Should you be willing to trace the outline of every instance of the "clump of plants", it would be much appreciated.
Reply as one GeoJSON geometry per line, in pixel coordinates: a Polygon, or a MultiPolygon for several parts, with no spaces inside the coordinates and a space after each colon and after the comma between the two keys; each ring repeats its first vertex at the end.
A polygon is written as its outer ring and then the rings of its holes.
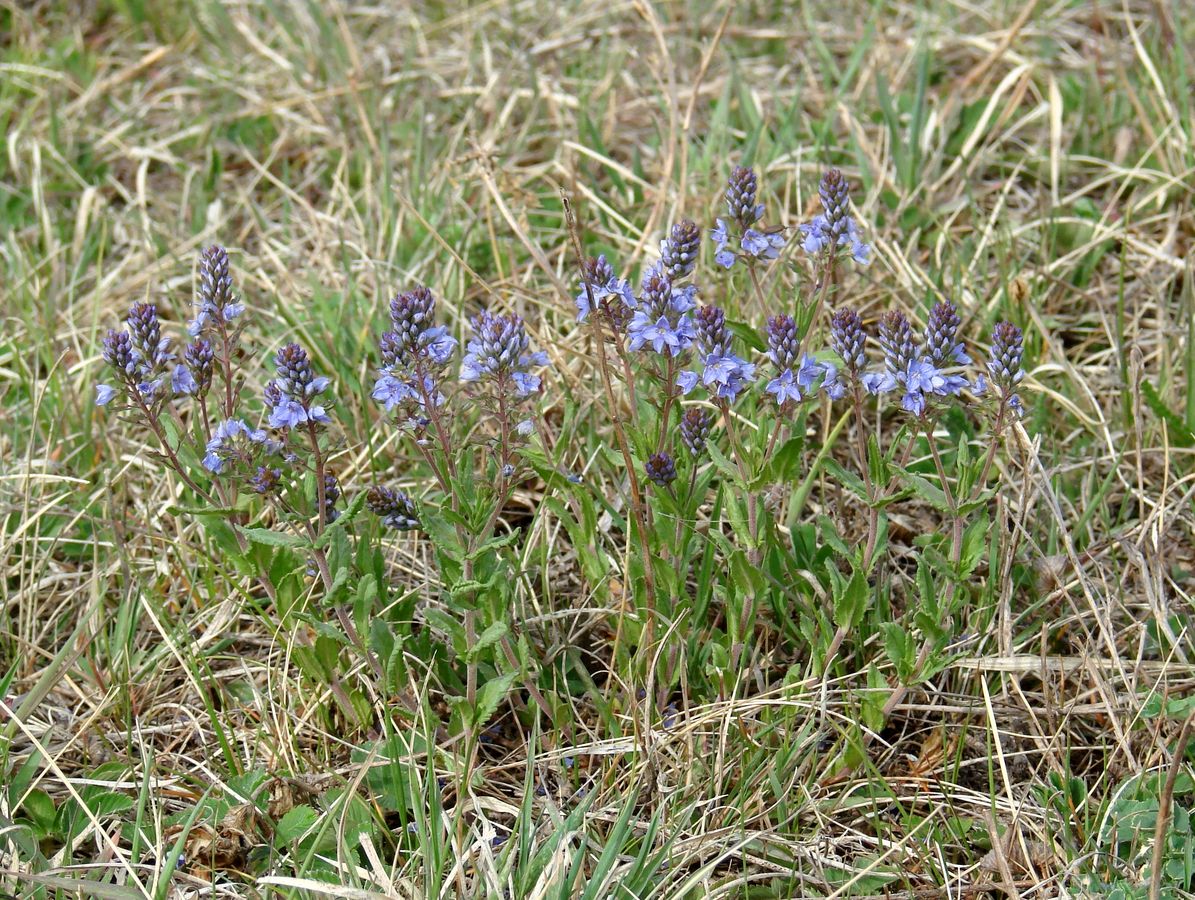
{"type": "Polygon", "coordinates": [[[812,685],[849,655],[870,674],[857,703],[864,726],[879,728],[907,688],[941,671],[960,632],[989,625],[993,603],[982,568],[1001,552],[989,518],[994,463],[1022,409],[1023,333],[1009,321],[995,324],[981,365],[954,303],[938,298],[919,324],[898,309],[860,308],[852,302],[856,270],[874,259],[842,172],[830,168],[817,186],[822,213],[792,229],[768,217],[755,171],[737,166],[725,188],[725,214],[705,228],[687,219],[670,226],[654,258],[634,281],[604,254],[586,254],[584,236],[572,218],[566,240],[577,257],[576,314],[596,360],[597,391],[588,414],[607,445],[597,459],[600,477],[581,479],[555,461],[585,458],[560,418],[540,414],[555,398],[550,357],[570,352],[564,347],[536,348],[522,317],[496,307],[476,312],[462,335],[440,322],[433,289],[419,284],[389,300],[377,342],[371,398],[378,425],[411,447],[420,464],[399,472],[387,458],[356,468],[394,474],[391,479],[349,477],[330,463],[339,446],[334,385],[302,346],[288,342],[273,352],[273,377],[255,391],[245,373],[254,351],[244,339],[248,308],[237,295],[226,250],[212,246],[200,256],[197,298],[186,337],[167,337],[154,304],[134,303],[122,329],[107,332],[102,351],[108,374],[95,401],[150,432],[190,496],[174,513],[198,518],[232,567],[256,586],[249,594],[263,613],[309,623],[314,638],[298,657],[308,674],[330,684],[347,721],[375,729],[370,693],[401,692],[412,656],[424,660],[449,708],[448,732],[476,736],[504,702],[550,722],[562,703],[560,681],[546,677],[535,636],[511,615],[526,582],[521,532],[502,523],[514,492],[533,485],[543,512],[564,526],[591,596],[622,609],[603,685],[631,685],[619,702],[662,724],[679,703],[741,692],[753,682],[812,685]],[[434,547],[438,582],[430,592],[410,591],[384,552],[393,542],[423,539],[434,547]],[[889,555],[891,512],[911,504],[941,525],[914,537],[915,564],[889,555]],[[346,682],[344,658],[364,659],[373,686],[346,682]],[[595,524],[602,512],[610,516],[624,552],[616,552],[595,524]]]}

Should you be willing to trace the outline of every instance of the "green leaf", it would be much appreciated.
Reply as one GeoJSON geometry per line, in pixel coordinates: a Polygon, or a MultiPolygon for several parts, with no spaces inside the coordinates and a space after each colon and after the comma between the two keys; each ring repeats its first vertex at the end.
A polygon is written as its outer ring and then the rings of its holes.
{"type": "Polygon", "coordinates": [[[714,466],[727,480],[743,489],[746,487],[741,478],[737,468],[722,452],[713,441],[708,441],[706,447],[707,451],[714,466]]]}
{"type": "Polygon", "coordinates": [[[800,473],[802,457],[804,451],[805,441],[803,436],[789,438],[774,451],[766,469],[768,480],[783,483],[796,480],[800,473]]]}
{"type": "Polygon", "coordinates": [[[836,626],[846,629],[856,628],[862,620],[867,608],[867,602],[870,592],[866,577],[861,570],[855,568],[849,580],[839,580],[835,587],[833,619],[836,626]]]}
{"type": "Polygon", "coordinates": [[[241,532],[251,543],[269,546],[295,548],[304,548],[312,546],[306,537],[276,531],[266,528],[254,527],[252,528],[242,528],[241,532]]]}
{"type": "Polygon", "coordinates": [[[823,461],[823,465],[842,486],[866,503],[870,501],[865,483],[861,477],[847,470],[832,458],[827,457],[823,461]]]}
{"type": "Polygon", "coordinates": [[[900,681],[905,682],[913,675],[916,661],[916,648],[910,635],[897,623],[884,623],[880,625],[886,655],[895,668],[900,681]]]}
{"type": "Polygon", "coordinates": [[[498,621],[487,627],[477,639],[473,647],[469,649],[469,659],[477,659],[482,652],[496,644],[504,638],[509,630],[506,622],[498,621]]]}
{"type": "Polygon", "coordinates": [[[1146,403],[1158,418],[1165,422],[1168,430],[1171,443],[1184,448],[1195,446],[1195,433],[1179,415],[1168,408],[1155,387],[1147,381],[1142,381],[1141,387],[1146,403]]]}
{"type": "Polygon", "coordinates": [[[947,513],[951,512],[950,506],[942,489],[936,486],[921,476],[909,471],[901,471],[900,477],[916,496],[922,499],[938,510],[947,513]]]}
{"type": "Polygon", "coordinates": [[[473,713],[473,721],[476,726],[482,725],[492,717],[500,704],[506,696],[517,677],[517,673],[508,673],[486,681],[478,693],[476,708],[473,713]]]}
{"type": "Polygon", "coordinates": [[[42,836],[46,836],[54,832],[56,816],[55,804],[46,792],[36,789],[29,792],[23,802],[23,808],[42,836]]]}
{"type": "Polygon", "coordinates": [[[300,840],[318,822],[319,817],[315,810],[307,805],[297,805],[284,814],[277,824],[274,837],[275,846],[283,848],[300,840]]]}

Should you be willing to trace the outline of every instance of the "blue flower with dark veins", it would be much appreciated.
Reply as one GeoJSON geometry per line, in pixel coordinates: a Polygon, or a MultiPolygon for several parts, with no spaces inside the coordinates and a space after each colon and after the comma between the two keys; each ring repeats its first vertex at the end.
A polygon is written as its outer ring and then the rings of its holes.
{"type": "Polygon", "coordinates": [[[785,245],[786,241],[782,233],[773,231],[761,232],[754,229],[748,229],[744,234],[741,240],[742,249],[749,255],[762,260],[772,260],[778,258],[780,252],[785,245]]]}
{"type": "Polygon", "coordinates": [[[701,373],[687,371],[679,374],[677,384],[686,396],[700,383],[716,398],[734,402],[742,391],[755,379],[755,365],[746,361],[731,352],[724,355],[710,354],[705,357],[701,373]]]}
{"type": "Polygon", "coordinates": [[[694,335],[691,323],[687,316],[681,316],[674,325],[667,316],[661,315],[653,321],[644,310],[636,312],[628,327],[629,345],[630,350],[640,350],[646,345],[659,354],[677,357],[687,349],[692,343],[694,335]]]}

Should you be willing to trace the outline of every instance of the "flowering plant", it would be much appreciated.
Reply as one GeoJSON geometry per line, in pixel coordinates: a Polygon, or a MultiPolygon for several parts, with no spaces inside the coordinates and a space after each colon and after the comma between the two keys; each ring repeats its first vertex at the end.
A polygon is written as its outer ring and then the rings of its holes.
{"type": "MultiPolygon", "coordinates": [[[[593,407],[613,438],[612,473],[626,496],[601,495],[548,458],[540,409],[551,365],[522,316],[484,308],[468,319],[462,342],[439,316],[436,295],[423,284],[397,294],[385,307],[371,392],[377,417],[421,460],[422,468],[345,485],[334,383],[301,344],[285,342],[272,353],[273,375],[252,398],[242,342],[247,306],[235,296],[227,252],[216,246],[200,255],[198,299],[181,353],[175,351],[154,304],[134,303],[123,330],[108,331],[101,352],[111,377],[97,386],[96,403],[143,422],[192,496],[193,511],[238,570],[253,577],[267,605],[309,623],[317,636],[298,656],[309,672],[328,681],[346,716],[365,724],[373,714],[364,687],[343,684],[346,653],[393,691],[408,677],[404,641],[432,663],[458,729],[474,736],[505,698],[551,717],[530,640],[512,615],[515,586],[523,572],[518,530],[504,521],[516,492],[533,484],[543,508],[566,526],[589,589],[603,597],[617,580],[630,603],[615,651],[637,662],[663,708],[693,665],[728,692],[739,690],[745,672],[762,679],[770,655],[788,655],[822,678],[844,653],[861,653],[875,635],[894,673],[883,700],[862,702],[865,722],[880,723],[907,687],[944,666],[971,577],[983,560],[993,460],[1012,424],[1022,415],[1023,335],[1010,322],[996,324],[984,372],[975,373],[958,306],[943,298],[930,307],[921,333],[904,310],[860,310],[845,301],[853,271],[874,262],[841,171],[829,169],[817,188],[822,211],[807,223],[766,225],[758,175],[742,165],[730,172],[723,214],[709,231],[714,267],[702,278],[703,229],[687,218],[672,225],[634,287],[605,254],[582,258],[580,234],[569,210],[570,236],[580,261],[575,309],[597,355],[601,402],[593,407]],[[893,613],[893,582],[907,577],[888,559],[890,511],[899,502],[926,506],[948,527],[917,542],[916,601],[893,613]],[[394,597],[386,554],[424,537],[435,550],[438,583],[429,594],[394,597]],[[599,550],[598,510],[610,516],[628,543],[625,563],[599,550]],[[826,475],[839,486],[844,511],[808,510],[811,486],[826,475]],[[703,623],[684,647],[670,646],[668,635],[681,616],[703,623]],[[972,452],[972,421],[988,429],[985,452],[972,452]],[[796,299],[784,299],[782,273],[797,280],[796,299]],[[864,521],[856,539],[846,538],[859,511],[864,521]],[[712,578],[715,563],[731,577],[712,578]],[[333,610],[339,628],[321,619],[333,610]]],[[[367,471],[388,471],[391,463],[374,458],[367,471]]],[[[562,432],[554,460],[570,452],[562,432]]]]}

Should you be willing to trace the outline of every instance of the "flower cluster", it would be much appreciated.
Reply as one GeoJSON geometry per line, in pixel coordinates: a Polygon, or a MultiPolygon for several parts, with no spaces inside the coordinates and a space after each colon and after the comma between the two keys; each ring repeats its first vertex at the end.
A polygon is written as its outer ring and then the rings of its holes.
{"type": "Polygon", "coordinates": [[[222,474],[228,471],[230,464],[240,464],[250,468],[263,454],[272,454],[281,450],[281,444],[270,439],[264,430],[251,428],[241,419],[229,419],[219,423],[208,442],[202,464],[212,474],[222,474]]]}
{"type": "MultiPolygon", "coordinates": [[[[1003,320],[995,326],[987,366],[988,374],[998,390],[1000,402],[1019,415],[1023,413],[1023,404],[1015,389],[1025,375],[1022,369],[1023,345],[1023,334],[1020,328],[1003,320]]],[[[988,386],[986,377],[981,375],[977,378],[973,391],[980,396],[986,393],[988,386]]]]}
{"type": "Polygon", "coordinates": [[[672,484],[677,479],[677,472],[673,458],[666,451],[650,455],[645,464],[645,472],[649,480],[660,487],[665,488],[672,484]]]}
{"type": "Polygon", "coordinates": [[[832,364],[818,362],[811,354],[801,352],[796,323],[791,316],[785,314],[768,318],[766,334],[769,349],[767,354],[778,375],[767,384],[766,390],[780,407],[799,402],[815,394],[820,383],[832,397],[837,397],[836,369],[832,364]]]}
{"type": "Polygon", "coordinates": [[[733,403],[742,391],[755,379],[755,366],[732,352],[732,339],[726,324],[724,311],[715,305],[699,308],[695,314],[696,324],[696,342],[703,365],[701,373],[689,371],[683,372],[678,376],[677,384],[685,394],[690,393],[699,382],[717,399],[733,403]]]}
{"type": "Polygon", "coordinates": [[[718,218],[711,235],[716,246],[715,259],[718,264],[729,270],[740,256],[760,260],[775,260],[787,242],[781,227],[767,228],[758,225],[765,212],[764,204],[757,202],[757,177],[752,169],[738,165],[731,173],[726,191],[728,219],[718,218]],[[733,237],[738,238],[741,254],[731,249],[733,237]]]}
{"type": "Polygon", "coordinates": [[[375,485],[367,490],[366,505],[372,513],[378,516],[384,525],[399,531],[413,530],[419,527],[419,520],[416,506],[409,496],[402,491],[379,485],[375,485]]]}
{"type": "Polygon", "coordinates": [[[679,358],[691,345],[695,336],[690,312],[694,305],[692,289],[676,289],[662,267],[657,265],[648,270],[643,280],[636,310],[627,328],[628,345],[631,350],[641,350],[646,346],[658,354],[679,358]]]}
{"type": "Polygon", "coordinates": [[[849,249],[851,257],[859,264],[866,265],[870,262],[871,247],[862,241],[857,223],[850,213],[849,184],[838,169],[832,167],[824,175],[819,185],[819,198],[824,211],[809,222],[799,226],[803,238],[802,247],[812,255],[849,249]]]}
{"type": "Polygon", "coordinates": [[[109,330],[102,343],[102,356],[117,376],[117,386],[101,383],[96,386],[96,404],[102,406],[107,404],[122,391],[142,404],[152,404],[161,398],[165,370],[174,356],[169,352],[169,338],[163,337],[156,304],[136,302],[130,307],[126,320],[127,331],[109,330]]]}
{"type": "Polygon", "coordinates": [[[523,319],[515,314],[497,315],[484,310],[470,321],[475,335],[468,342],[462,362],[460,378],[465,382],[492,383],[500,393],[508,392],[512,387],[515,398],[522,399],[538,393],[542,378],[529,372],[529,368],[546,366],[550,363],[544,351],[529,351],[530,344],[523,319]]]}
{"type": "MultiPolygon", "coordinates": [[[[865,334],[860,314],[849,308],[838,309],[831,318],[830,337],[831,347],[841,360],[848,380],[876,396],[900,390],[902,408],[916,416],[925,416],[934,402],[961,395],[968,388],[978,397],[987,390],[987,379],[980,374],[973,382],[957,370],[972,363],[958,335],[960,320],[956,307],[948,302],[939,302],[930,312],[922,344],[918,342],[912,325],[903,312],[896,310],[886,312],[879,320],[878,341],[882,354],[882,371],[866,372],[865,334]]],[[[1021,332],[1009,323],[999,323],[994,332],[989,374],[1001,387],[1001,397],[1012,410],[1019,412],[1022,406],[1012,387],[1024,376],[1020,368],[1021,351],[1021,332]]],[[[845,394],[845,386],[833,371],[826,377],[826,391],[835,399],[845,394]]]]}
{"type": "Polygon", "coordinates": [[[230,324],[245,312],[245,304],[238,301],[234,294],[227,251],[221,246],[211,246],[202,252],[199,264],[199,279],[200,283],[195,317],[188,326],[188,333],[194,338],[214,329],[227,337],[227,331],[230,324]]]}
{"type": "Polygon", "coordinates": [[[373,399],[380,401],[388,413],[398,412],[398,420],[418,428],[427,423],[428,411],[443,404],[444,397],[439,388],[442,373],[452,359],[457,343],[445,326],[434,325],[436,301],[430,290],[422,285],[402,293],[391,299],[389,306],[391,329],[383,333],[378,342],[382,364],[372,392],[373,399]]]}
{"type": "Polygon", "coordinates": [[[275,356],[277,377],[268,382],[265,388],[265,397],[269,410],[268,420],[271,427],[278,429],[291,429],[306,425],[327,424],[330,420],[323,406],[315,399],[327,390],[331,380],[327,377],[314,375],[307,352],[297,344],[291,343],[282,347],[275,356]]]}
{"type": "Polygon", "coordinates": [[[583,262],[580,290],[576,297],[578,320],[584,322],[595,308],[607,319],[616,334],[625,332],[637,305],[632,288],[627,280],[619,279],[604,254],[583,262]]]}

